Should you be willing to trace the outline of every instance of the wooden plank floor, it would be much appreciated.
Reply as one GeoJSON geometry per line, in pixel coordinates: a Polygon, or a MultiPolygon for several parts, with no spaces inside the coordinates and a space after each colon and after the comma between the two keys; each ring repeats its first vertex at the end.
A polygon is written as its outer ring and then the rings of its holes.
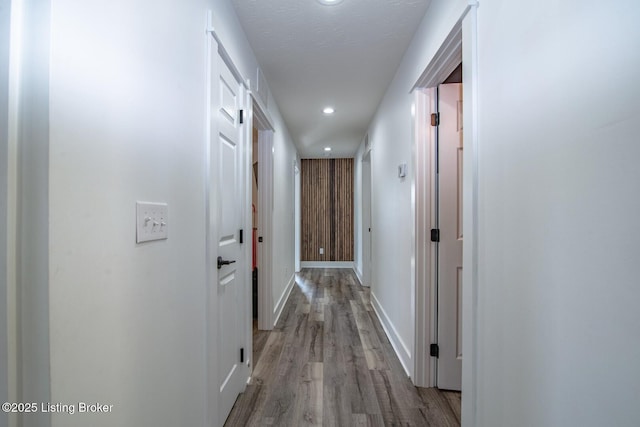
{"type": "Polygon", "coordinates": [[[402,368],[369,302],[369,289],[359,285],[353,271],[346,269],[304,269],[296,278],[296,284],[284,308],[276,328],[270,332],[257,332],[254,336],[254,368],[251,382],[237,400],[226,422],[226,426],[425,426],[447,427],[460,425],[460,393],[414,387],[402,368]]]}

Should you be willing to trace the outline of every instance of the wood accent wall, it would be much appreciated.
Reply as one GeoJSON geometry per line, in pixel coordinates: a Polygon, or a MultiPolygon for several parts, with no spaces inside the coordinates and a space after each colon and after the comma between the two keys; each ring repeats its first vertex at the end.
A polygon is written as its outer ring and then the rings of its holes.
{"type": "Polygon", "coordinates": [[[354,261],[354,213],[353,196],[354,176],[353,171],[355,162],[350,158],[345,159],[302,159],[301,164],[301,261],[354,261]],[[324,248],[324,254],[320,255],[320,247],[324,248]]]}

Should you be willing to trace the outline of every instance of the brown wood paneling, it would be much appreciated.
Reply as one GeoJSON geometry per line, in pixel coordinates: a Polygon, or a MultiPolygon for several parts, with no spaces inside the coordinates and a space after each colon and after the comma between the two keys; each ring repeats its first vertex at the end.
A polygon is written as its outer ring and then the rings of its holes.
{"type": "Polygon", "coordinates": [[[301,235],[302,261],[353,261],[353,166],[353,159],[303,159],[301,163],[301,235]],[[324,254],[320,254],[320,248],[324,248],[324,254]]]}

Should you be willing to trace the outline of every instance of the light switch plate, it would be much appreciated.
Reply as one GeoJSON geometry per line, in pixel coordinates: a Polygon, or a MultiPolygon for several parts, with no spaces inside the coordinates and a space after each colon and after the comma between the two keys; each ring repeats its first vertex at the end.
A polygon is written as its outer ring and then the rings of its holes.
{"type": "Polygon", "coordinates": [[[398,177],[401,178],[405,178],[407,173],[407,163],[401,163],[398,167],[398,177]]]}
{"type": "Polygon", "coordinates": [[[136,242],[139,243],[148,241],[168,239],[168,205],[165,203],[136,202],[136,242]]]}

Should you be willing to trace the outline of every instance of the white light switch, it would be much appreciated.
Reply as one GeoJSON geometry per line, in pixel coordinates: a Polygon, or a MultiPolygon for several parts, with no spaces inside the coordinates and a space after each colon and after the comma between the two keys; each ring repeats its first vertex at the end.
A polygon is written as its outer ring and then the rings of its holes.
{"type": "Polygon", "coordinates": [[[165,203],[158,203],[136,202],[136,242],[138,243],[155,240],[168,239],[168,205],[165,203]]]}
{"type": "Polygon", "coordinates": [[[398,166],[398,177],[401,178],[405,178],[407,173],[407,163],[403,163],[398,166]]]}
{"type": "Polygon", "coordinates": [[[319,252],[321,255],[324,254],[324,248],[321,247],[319,250],[319,252]]]}

